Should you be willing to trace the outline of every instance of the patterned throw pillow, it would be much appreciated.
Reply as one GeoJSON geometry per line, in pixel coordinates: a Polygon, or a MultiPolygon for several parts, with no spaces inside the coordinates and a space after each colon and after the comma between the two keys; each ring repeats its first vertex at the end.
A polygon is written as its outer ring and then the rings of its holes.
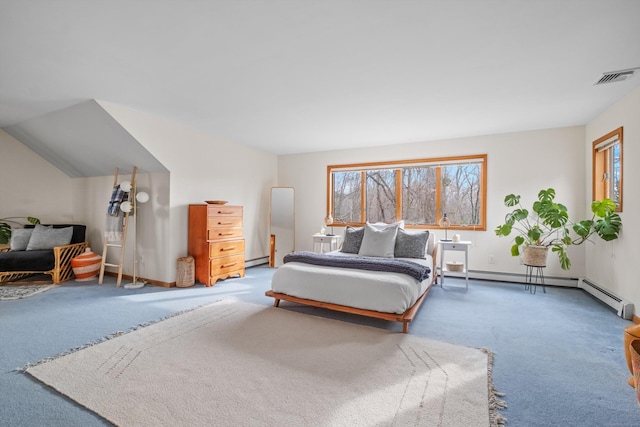
{"type": "Polygon", "coordinates": [[[345,237],[342,245],[341,252],[348,253],[352,253],[356,254],[359,252],[362,241],[364,234],[364,227],[356,228],[349,226],[347,226],[345,230],[345,237]]]}
{"type": "Polygon", "coordinates": [[[429,231],[427,230],[415,232],[409,232],[399,228],[396,238],[394,252],[394,256],[397,258],[425,258],[425,253],[426,247],[429,237],[429,231]]]}

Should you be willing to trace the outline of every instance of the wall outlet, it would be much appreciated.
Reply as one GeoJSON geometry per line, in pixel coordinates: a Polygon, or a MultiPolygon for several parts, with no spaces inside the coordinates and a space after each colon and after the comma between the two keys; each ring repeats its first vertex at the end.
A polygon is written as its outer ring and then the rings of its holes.
{"type": "Polygon", "coordinates": [[[490,264],[494,264],[495,263],[495,259],[494,255],[489,255],[488,259],[488,263],[490,264]]]}

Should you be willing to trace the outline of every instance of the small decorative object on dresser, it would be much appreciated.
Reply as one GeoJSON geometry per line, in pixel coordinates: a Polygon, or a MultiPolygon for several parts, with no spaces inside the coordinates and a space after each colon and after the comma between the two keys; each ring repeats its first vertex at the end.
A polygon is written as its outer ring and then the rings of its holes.
{"type": "Polygon", "coordinates": [[[243,236],[243,206],[223,205],[211,203],[207,204],[189,204],[189,219],[188,252],[195,260],[195,279],[206,286],[213,286],[218,280],[236,276],[244,277],[245,267],[245,242],[243,236]]]}

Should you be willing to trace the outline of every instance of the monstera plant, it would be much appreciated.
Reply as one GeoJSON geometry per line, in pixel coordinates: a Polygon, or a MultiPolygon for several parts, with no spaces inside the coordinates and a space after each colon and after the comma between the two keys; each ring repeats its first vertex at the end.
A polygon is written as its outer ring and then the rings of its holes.
{"type": "Polygon", "coordinates": [[[618,238],[622,226],[622,222],[619,214],[615,212],[616,206],[614,201],[610,199],[591,202],[592,217],[575,222],[570,219],[566,206],[560,203],[555,202],[556,191],[552,188],[540,190],[537,200],[533,202],[530,210],[524,208],[520,203],[521,195],[508,194],[503,201],[506,207],[515,208],[505,216],[505,223],[496,228],[495,233],[499,236],[509,236],[515,234],[514,243],[511,248],[512,256],[518,256],[529,248],[551,248],[552,252],[557,253],[562,269],[567,270],[572,266],[567,253],[567,247],[574,245],[579,245],[589,240],[595,234],[605,241],[610,241],[618,238]]]}
{"type": "Polygon", "coordinates": [[[22,222],[15,220],[20,220],[25,221],[32,224],[40,224],[40,219],[33,217],[8,217],[6,218],[0,218],[0,244],[6,244],[10,242],[11,236],[11,223],[13,224],[22,225],[22,222]]]}

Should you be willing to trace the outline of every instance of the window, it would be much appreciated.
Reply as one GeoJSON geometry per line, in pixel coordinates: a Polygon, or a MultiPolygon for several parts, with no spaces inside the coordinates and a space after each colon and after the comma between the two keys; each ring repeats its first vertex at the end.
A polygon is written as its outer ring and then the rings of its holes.
{"type": "Polygon", "coordinates": [[[329,188],[335,188],[333,205],[335,209],[332,215],[338,222],[353,223],[358,223],[362,222],[362,175],[360,172],[344,172],[331,175],[333,184],[329,188]]]}
{"type": "Polygon", "coordinates": [[[345,165],[328,166],[328,210],[334,218],[334,224],[362,225],[365,221],[391,223],[403,219],[408,226],[435,228],[445,212],[452,223],[452,228],[471,226],[478,230],[485,230],[486,171],[487,155],[453,157],[345,165]]]}
{"type": "Polygon", "coordinates": [[[593,157],[592,192],[593,200],[601,200],[605,198],[611,198],[616,204],[616,211],[622,212],[622,189],[623,177],[622,172],[623,132],[623,128],[620,127],[593,142],[593,157]]]}

